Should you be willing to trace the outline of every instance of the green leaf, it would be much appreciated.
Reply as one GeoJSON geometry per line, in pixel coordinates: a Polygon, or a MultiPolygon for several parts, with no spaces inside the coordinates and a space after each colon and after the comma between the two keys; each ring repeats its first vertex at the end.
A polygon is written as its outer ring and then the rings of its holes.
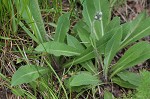
{"type": "Polygon", "coordinates": [[[84,51],[84,48],[82,44],[77,40],[78,39],[68,34],[67,37],[67,43],[68,45],[73,47],[82,51],[83,49],[84,51]]]}
{"type": "Polygon", "coordinates": [[[91,87],[87,85],[77,86],[70,86],[71,81],[73,80],[74,76],[70,77],[69,79],[65,79],[64,84],[66,87],[67,88],[72,92],[81,92],[83,88],[84,89],[89,87],[91,87]]]}
{"type": "Polygon", "coordinates": [[[0,36],[0,39],[6,40],[10,40],[12,38],[0,36]]]}
{"type": "Polygon", "coordinates": [[[39,41],[37,37],[33,34],[32,34],[28,28],[20,21],[19,24],[22,29],[29,35],[32,39],[33,40],[37,43],[39,43],[39,41]]]}
{"type": "Polygon", "coordinates": [[[73,47],[66,45],[66,44],[53,41],[48,41],[50,42],[43,43],[36,47],[35,50],[39,52],[46,52],[52,54],[54,54],[56,56],[62,56],[60,55],[69,56],[80,55],[81,51],[73,47]]]}
{"type": "Polygon", "coordinates": [[[149,51],[150,47],[150,44],[147,42],[140,42],[134,45],[130,48],[129,48],[118,62],[113,66],[112,67],[111,71],[112,71],[111,77],[115,75],[117,73],[128,68],[132,67],[137,64],[142,62],[150,58],[150,49],[149,51]]]}
{"type": "Polygon", "coordinates": [[[115,98],[111,92],[110,94],[110,92],[105,90],[104,95],[104,99],[115,99],[115,98]]]}
{"type": "Polygon", "coordinates": [[[77,30],[78,34],[83,44],[87,47],[90,45],[90,41],[89,36],[90,38],[90,33],[83,28],[81,27],[78,29],[77,30]]]}
{"type": "Polygon", "coordinates": [[[140,72],[141,76],[141,82],[139,86],[137,88],[136,99],[149,99],[150,97],[150,86],[149,88],[150,84],[150,72],[145,70],[140,72]]]}
{"type": "Polygon", "coordinates": [[[119,26],[113,29],[108,32],[96,43],[97,45],[98,50],[103,54],[105,53],[106,46],[109,40],[113,37],[115,33],[121,33],[122,35],[121,31],[122,33],[121,29],[122,31],[122,26],[119,25],[119,26]]]}
{"type": "Polygon", "coordinates": [[[104,29],[110,21],[111,13],[110,5],[108,1],[109,0],[95,0],[93,1],[97,12],[100,11],[102,12],[102,19],[101,24],[103,24],[104,29]]]}
{"type": "Polygon", "coordinates": [[[54,41],[60,42],[64,42],[66,35],[69,30],[70,25],[70,21],[69,16],[70,18],[70,13],[65,13],[67,14],[63,14],[62,17],[61,15],[58,21],[56,30],[54,38],[54,41]]]}
{"type": "Polygon", "coordinates": [[[106,33],[114,29],[115,28],[120,26],[120,18],[118,17],[114,17],[106,27],[105,30],[106,33]]]}
{"type": "Polygon", "coordinates": [[[69,67],[76,64],[84,62],[91,59],[95,57],[95,54],[92,47],[91,46],[89,47],[82,53],[77,57],[70,62],[67,63],[63,66],[65,67],[69,67]]]}
{"type": "Polygon", "coordinates": [[[138,87],[134,85],[129,83],[130,82],[125,81],[118,77],[114,77],[111,79],[113,83],[117,84],[122,87],[127,88],[136,89],[138,87]]]}
{"type": "Polygon", "coordinates": [[[18,64],[24,61],[22,60],[24,59],[19,58],[17,58],[16,64],[18,64]]]}
{"type": "Polygon", "coordinates": [[[88,71],[93,74],[97,74],[98,73],[97,68],[93,65],[92,61],[88,61],[84,63],[81,63],[82,67],[86,69],[88,71]]]}
{"type": "Polygon", "coordinates": [[[138,30],[138,28],[143,20],[145,19],[145,13],[140,13],[142,14],[139,14],[137,18],[133,20],[122,25],[123,29],[122,27],[123,31],[123,43],[137,28],[138,30]]]}
{"type": "Polygon", "coordinates": [[[90,31],[89,28],[86,24],[86,23],[81,20],[82,21],[77,22],[77,23],[74,27],[73,29],[75,33],[77,33],[79,37],[82,42],[80,43],[83,43],[87,48],[90,44],[90,38],[89,40],[90,35],[90,31]]]}
{"type": "Polygon", "coordinates": [[[97,20],[94,20],[90,29],[91,29],[91,35],[90,36],[95,39],[99,40],[104,34],[104,28],[101,21],[97,20]]]}
{"type": "Polygon", "coordinates": [[[83,13],[83,17],[86,23],[89,27],[92,27],[94,19],[95,13],[96,15],[96,10],[94,4],[95,3],[88,0],[85,0],[83,4],[83,11],[82,15],[83,13]]]}
{"type": "Polygon", "coordinates": [[[89,32],[89,35],[91,31],[90,30],[87,24],[82,20],[80,20],[80,22],[79,20],[73,28],[74,32],[77,32],[78,29],[83,29],[89,32]]]}
{"type": "Polygon", "coordinates": [[[25,94],[25,90],[20,88],[16,88],[11,90],[14,95],[19,96],[23,96],[25,94]]]}
{"type": "MultiPolygon", "coordinates": [[[[140,39],[146,36],[150,35],[150,31],[149,33],[150,29],[150,24],[149,26],[150,21],[150,18],[145,18],[143,14],[143,18],[142,16],[142,14],[140,18],[139,16],[138,19],[133,22],[129,24],[126,24],[131,26],[129,27],[132,29],[127,29],[131,31],[125,31],[123,32],[128,33],[122,42],[121,48],[122,48],[140,39]]],[[[126,26],[128,27],[130,26],[126,26]]]]}
{"type": "Polygon", "coordinates": [[[49,69],[42,67],[31,65],[24,65],[26,66],[21,66],[14,74],[12,77],[11,86],[14,86],[19,85],[24,83],[28,83],[35,80],[39,77],[41,77],[39,76],[45,74],[49,71],[47,70],[49,69]]]}
{"type": "Polygon", "coordinates": [[[139,86],[141,81],[141,76],[135,73],[127,71],[122,71],[124,72],[121,72],[117,74],[121,79],[130,83],[136,86],[139,86]]]}
{"type": "Polygon", "coordinates": [[[38,0],[29,0],[29,7],[33,17],[34,18],[32,22],[34,22],[36,28],[39,33],[38,34],[39,38],[41,35],[41,39],[44,41],[47,41],[45,40],[46,32],[44,25],[43,20],[41,13],[41,11],[39,7],[38,0]]]}
{"type": "Polygon", "coordinates": [[[105,55],[104,62],[104,73],[106,78],[108,72],[109,66],[112,60],[116,54],[120,46],[122,36],[122,32],[120,27],[117,31],[116,29],[116,33],[114,33],[114,34],[110,40],[108,42],[105,49],[105,52],[104,57],[105,55]]]}
{"type": "Polygon", "coordinates": [[[91,85],[96,86],[100,81],[97,77],[92,75],[91,73],[87,72],[81,72],[79,73],[73,77],[72,81],[70,82],[70,86],[73,86],[71,87],[76,86],[89,85],[91,85]]]}
{"type": "Polygon", "coordinates": [[[89,27],[90,28],[91,36],[92,36],[96,39],[99,40],[104,34],[104,30],[105,26],[109,23],[110,17],[110,13],[109,2],[106,0],[101,0],[103,1],[98,0],[94,0],[92,3],[90,0],[85,0],[83,4],[83,17],[85,21],[89,27]],[[95,17],[98,13],[101,13],[102,11],[102,19],[100,20],[96,20],[95,17]]]}
{"type": "MultiPolygon", "coordinates": [[[[84,62],[93,58],[97,56],[96,55],[94,48],[93,50],[93,46],[89,46],[88,48],[84,50],[85,51],[80,54],[82,55],[80,55],[72,60],[72,61],[65,64],[64,67],[68,67],[76,64],[84,62]]],[[[108,41],[110,40],[117,28],[121,28],[119,27],[118,27],[114,29],[104,35],[100,40],[96,42],[96,46],[97,50],[103,53],[104,51],[104,49],[108,41]]]]}
{"type": "MultiPolygon", "coordinates": [[[[28,27],[30,27],[30,28],[33,33],[33,35],[28,31],[31,31],[26,29],[28,28],[22,28],[27,30],[24,30],[29,32],[26,34],[31,34],[29,35],[32,39],[33,36],[33,40],[34,40],[39,44],[46,41],[45,36],[46,36],[46,32],[45,30],[43,21],[40,10],[38,3],[38,0],[15,0],[15,3],[17,10],[25,22],[27,23],[28,27]],[[36,36],[36,40],[35,38],[36,36]]],[[[21,25],[20,23],[19,25],[21,25]]]]}

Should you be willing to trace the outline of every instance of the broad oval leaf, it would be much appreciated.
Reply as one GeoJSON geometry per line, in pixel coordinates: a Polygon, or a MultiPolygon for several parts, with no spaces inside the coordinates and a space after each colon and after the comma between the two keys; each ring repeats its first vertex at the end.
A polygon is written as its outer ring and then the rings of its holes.
{"type": "Polygon", "coordinates": [[[80,55],[81,51],[73,47],[66,45],[66,44],[53,41],[48,42],[44,43],[43,43],[36,47],[35,50],[39,52],[46,52],[52,54],[54,54],[56,56],[62,56],[60,55],[69,56],[80,55]]]}
{"type": "Polygon", "coordinates": [[[65,38],[70,26],[70,21],[69,16],[70,18],[70,13],[65,13],[67,14],[63,14],[62,17],[61,15],[58,21],[56,30],[54,38],[54,41],[60,42],[64,42],[65,38]]]}
{"type": "Polygon", "coordinates": [[[70,86],[73,86],[71,87],[76,86],[89,85],[90,85],[96,86],[100,81],[96,76],[94,76],[89,72],[81,72],[79,73],[73,77],[71,83],[70,81],[70,86]]]}
{"type": "Polygon", "coordinates": [[[24,65],[26,66],[21,66],[14,74],[12,77],[11,86],[14,86],[19,85],[24,83],[28,83],[35,80],[39,77],[40,77],[40,75],[46,74],[48,71],[48,69],[43,67],[32,65],[24,65]]]}

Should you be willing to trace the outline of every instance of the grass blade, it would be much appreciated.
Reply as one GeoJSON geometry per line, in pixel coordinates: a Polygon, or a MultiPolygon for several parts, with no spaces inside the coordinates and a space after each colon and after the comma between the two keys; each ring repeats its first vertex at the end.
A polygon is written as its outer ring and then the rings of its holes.
{"type": "Polygon", "coordinates": [[[39,31],[38,34],[38,35],[42,37],[41,39],[44,41],[46,40],[44,39],[46,35],[46,31],[44,27],[43,19],[41,15],[40,8],[39,7],[38,0],[28,0],[30,1],[29,6],[31,12],[34,19],[35,25],[37,25],[36,29],[39,31]]]}
{"type": "Polygon", "coordinates": [[[20,0],[16,0],[15,2],[17,9],[19,13],[23,19],[31,29],[33,33],[37,39],[38,40],[38,44],[39,44],[46,41],[45,36],[46,36],[46,32],[44,26],[44,25],[40,11],[38,3],[38,0],[24,0],[18,1],[20,0]]]}

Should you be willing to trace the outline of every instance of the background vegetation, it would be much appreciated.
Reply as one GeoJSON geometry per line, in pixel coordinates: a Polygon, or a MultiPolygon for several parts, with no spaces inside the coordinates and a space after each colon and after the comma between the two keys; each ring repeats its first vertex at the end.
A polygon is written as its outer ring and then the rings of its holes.
{"type": "Polygon", "coordinates": [[[5,99],[23,99],[21,98],[30,99],[79,99],[77,98],[86,99],[118,99],[122,98],[127,99],[150,99],[149,88],[150,81],[149,77],[150,73],[149,70],[150,46],[149,42],[150,28],[150,19],[149,14],[150,2],[147,0],[96,0],[90,1],[92,0],[1,0],[0,3],[0,98],[5,99]]]}

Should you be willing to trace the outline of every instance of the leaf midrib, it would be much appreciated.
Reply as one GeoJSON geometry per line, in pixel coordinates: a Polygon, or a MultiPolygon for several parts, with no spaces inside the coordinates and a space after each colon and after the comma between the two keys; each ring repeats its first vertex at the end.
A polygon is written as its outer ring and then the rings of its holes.
{"type": "Polygon", "coordinates": [[[42,69],[40,70],[39,70],[25,74],[19,77],[17,81],[16,78],[14,83],[12,83],[12,86],[22,78],[25,76],[37,73],[37,72],[41,72],[46,70],[47,69],[42,69]]]}

